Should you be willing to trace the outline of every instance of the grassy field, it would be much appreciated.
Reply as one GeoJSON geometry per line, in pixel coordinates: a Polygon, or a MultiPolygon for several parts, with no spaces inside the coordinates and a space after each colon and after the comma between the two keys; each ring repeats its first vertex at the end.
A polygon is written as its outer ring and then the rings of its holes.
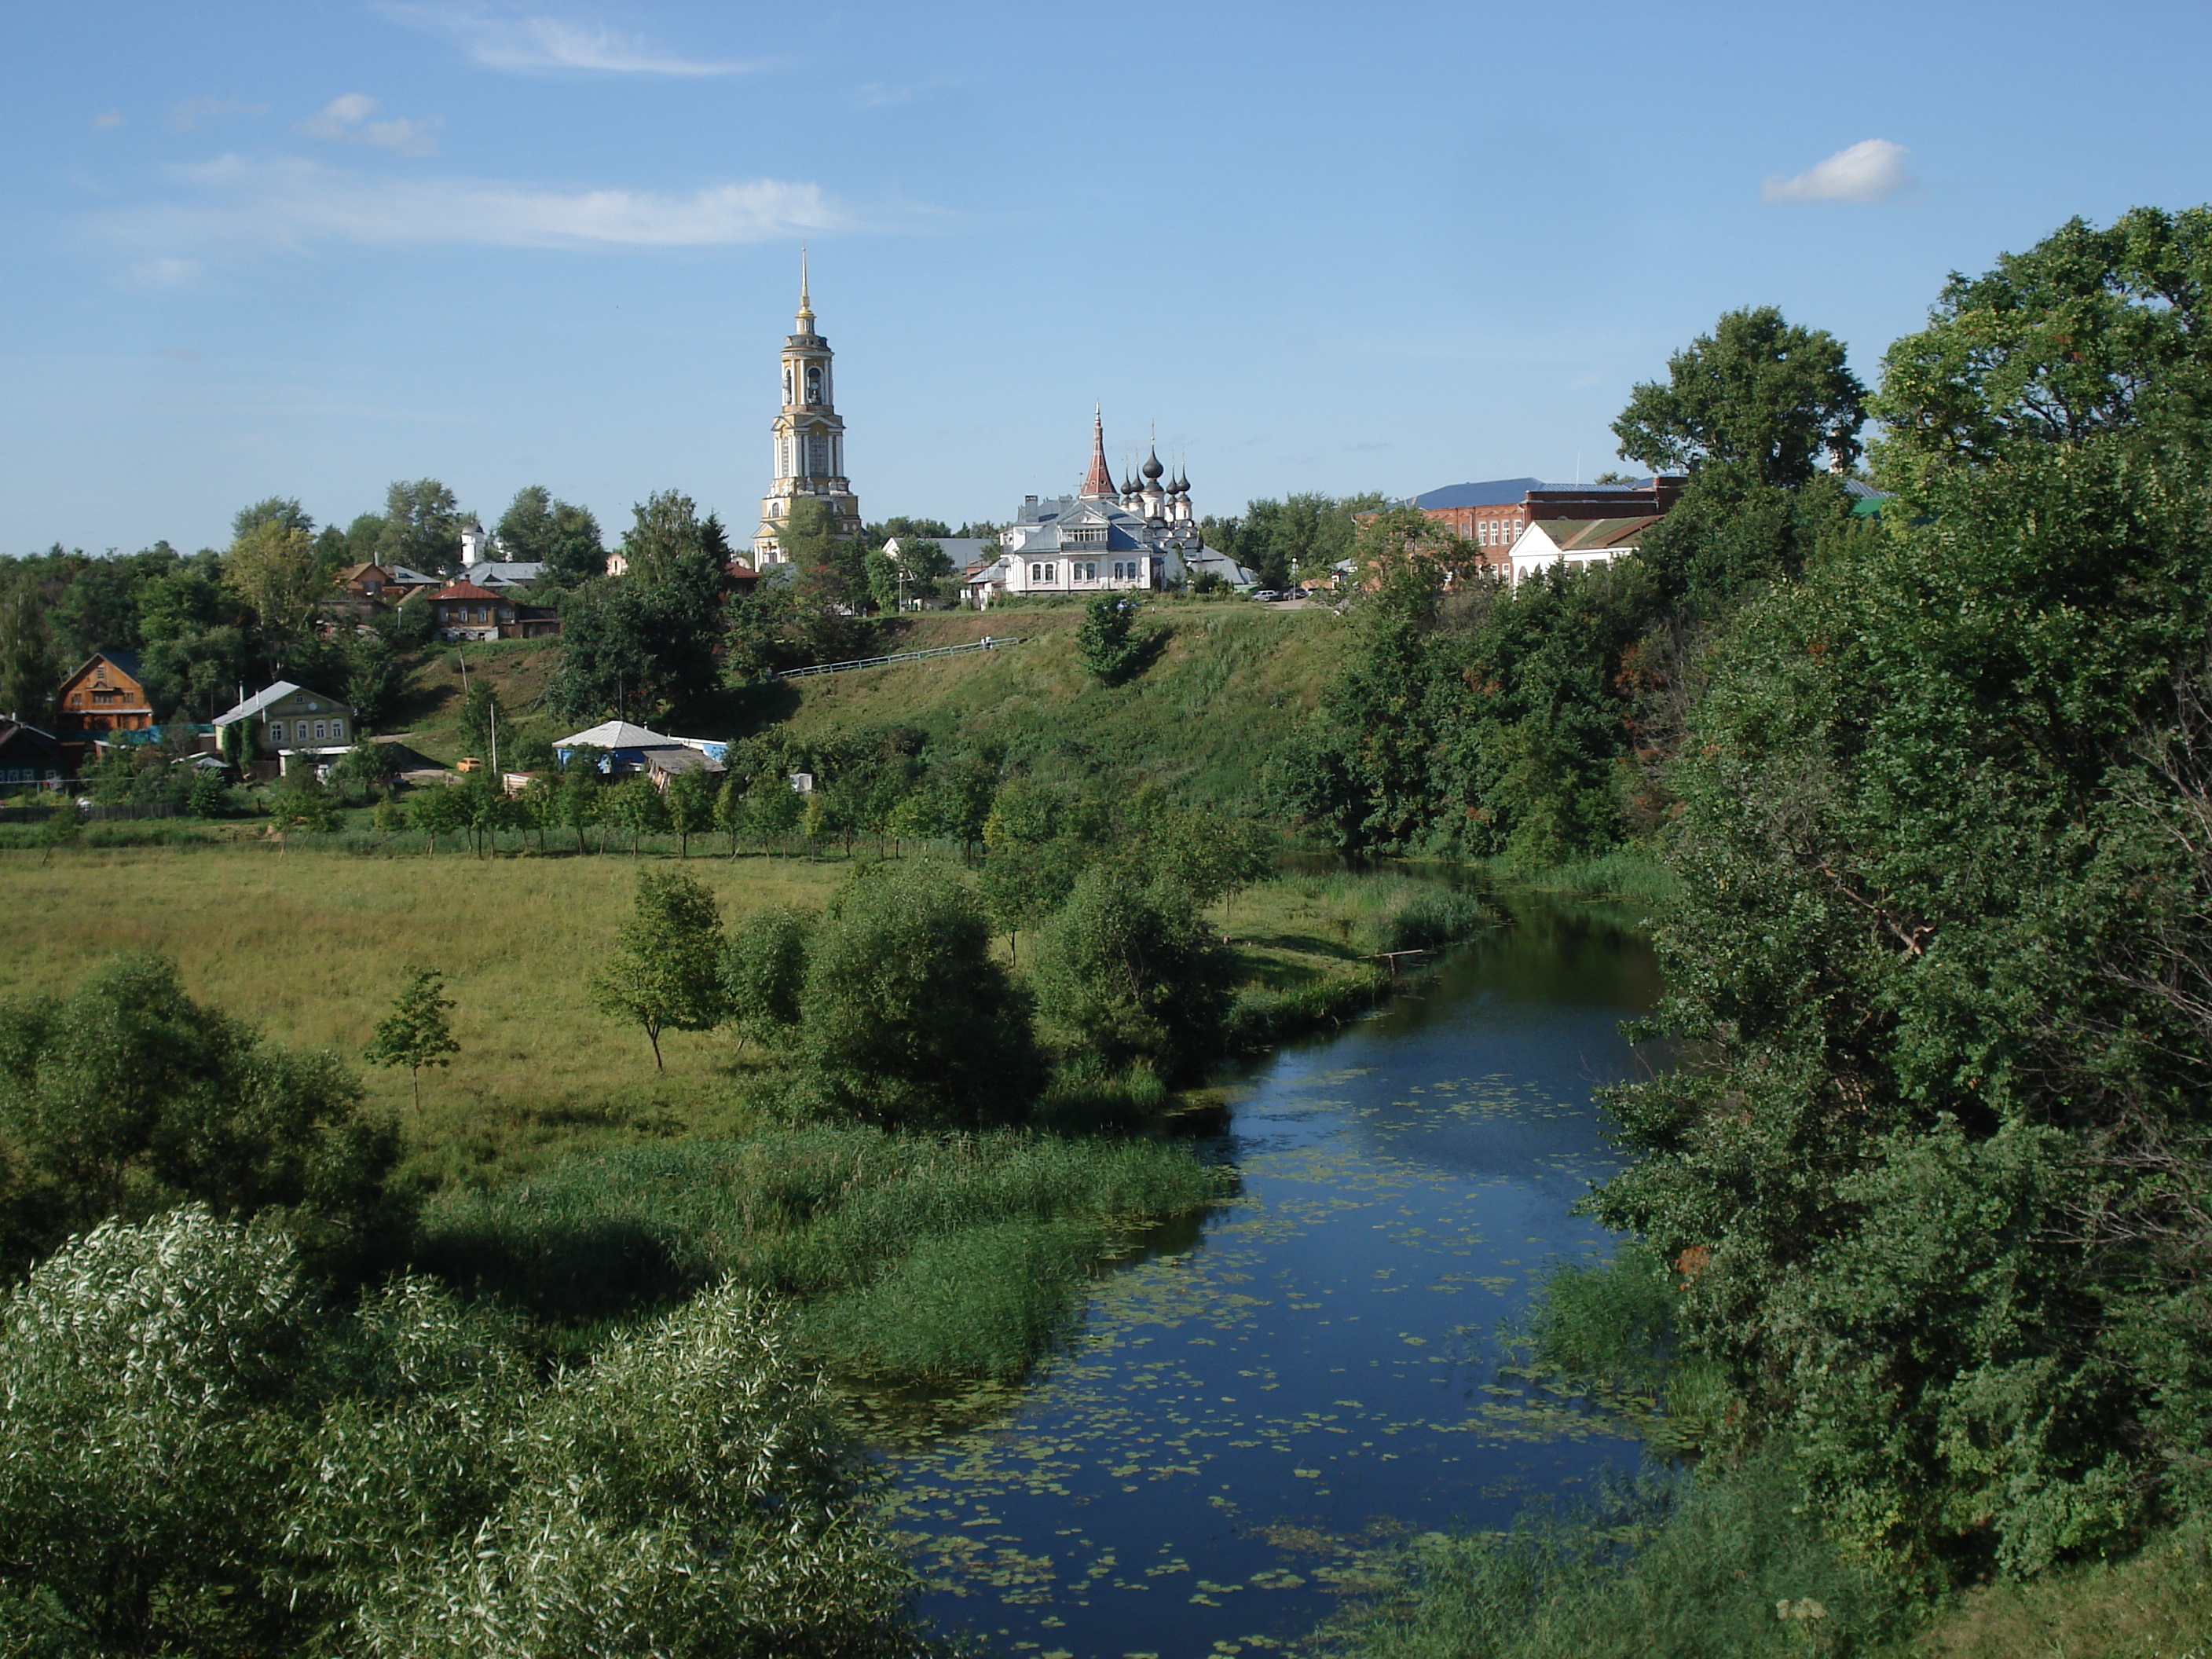
{"type": "MultiPolygon", "coordinates": [[[[592,1008],[585,981],[630,908],[637,870],[678,864],[666,857],[368,856],[307,846],[204,843],[170,848],[0,853],[0,897],[26,924],[0,939],[0,996],[67,988],[106,955],[149,949],[174,956],[192,995],[254,1020],[277,1042],[357,1055],[391,1002],[404,966],[417,963],[445,972],[461,1051],[447,1070],[426,1074],[420,1118],[408,1110],[404,1073],[368,1071],[370,1098],[403,1111],[422,1176],[473,1182],[529,1171],[566,1152],[684,1133],[731,1135],[757,1127],[737,1100],[754,1062],[726,1033],[666,1034],[667,1073],[656,1075],[643,1037],[592,1008]]],[[[1262,884],[1214,914],[1237,944],[1253,994],[1303,991],[1362,972],[1362,956],[1395,940],[1393,917],[1433,885],[1403,878],[1297,877],[1262,884]]],[[[766,903],[820,906],[846,875],[843,861],[696,856],[680,863],[716,892],[726,920],[766,903]]]]}

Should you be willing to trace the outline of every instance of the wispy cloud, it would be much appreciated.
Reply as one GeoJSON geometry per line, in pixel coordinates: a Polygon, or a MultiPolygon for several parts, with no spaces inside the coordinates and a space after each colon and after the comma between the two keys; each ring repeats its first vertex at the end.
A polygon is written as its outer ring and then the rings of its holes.
{"type": "Polygon", "coordinates": [[[428,117],[418,120],[398,119],[374,122],[367,119],[377,106],[377,100],[365,94],[354,93],[340,95],[314,116],[296,125],[295,130],[303,135],[342,142],[362,143],[390,149],[405,155],[422,156],[436,153],[436,131],[443,125],[442,117],[428,117]]]}
{"type": "Polygon", "coordinates": [[[1771,175],[1765,180],[1761,197],[1767,202],[1800,203],[1829,201],[1873,203],[1887,200],[1910,189],[1916,182],[1905,164],[1910,151],[1905,147],[1884,139],[1868,139],[1837,152],[1806,172],[1794,176],[1771,175]]]}
{"type": "Polygon", "coordinates": [[[142,285],[150,287],[174,287],[190,283],[200,273],[201,267],[198,262],[191,259],[166,256],[145,261],[133,267],[132,276],[142,285]]]}
{"type": "Polygon", "coordinates": [[[377,9],[395,22],[444,35],[486,67],[516,72],[562,70],[690,76],[710,76],[742,73],[757,66],[744,63],[691,58],[667,52],[640,38],[573,18],[500,9],[481,5],[441,5],[388,0],[377,9]]]}
{"type": "Polygon", "coordinates": [[[298,159],[261,160],[231,155],[172,171],[188,192],[188,198],[113,216],[106,228],[128,244],[171,253],[180,248],[302,248],[329,242],[366,244],[437,243],[552,248],[701,246],[757,242],[799,234],[861,228],[811,183],[765,179],[720,185],[683,194],[607,189],[566,191],[501,181],[383,178],[356,173],[298,159]]]}
{"type": "Polygon", "coordinates": [[[170,106],[164,119],[164,125],[172,132],[191,132],[231,117],[266,114],[270,108],[265,103],[251,103],[231,98],[202,97],[180,101],[170,106]]]}
{"type": "Polygon", "coordinates": [[[91,125],[96,131],[110,131],[124,125],[126,118],[119,110],[109,109],[100,112],[92,118],[91,125]]]}

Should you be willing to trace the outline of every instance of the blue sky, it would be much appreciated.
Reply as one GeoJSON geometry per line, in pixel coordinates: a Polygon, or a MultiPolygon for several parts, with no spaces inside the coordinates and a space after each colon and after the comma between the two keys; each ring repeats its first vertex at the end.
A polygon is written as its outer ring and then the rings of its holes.
{"type": "Polygon", "coordinates": [[[1869,380],[1887,341],[1917,325],[1949,270],[1978,270],[2065,220],[2212,198],[2212,106],[2202,91],[2212,9],[2197,6],[1018,5],[105,4],[0,8],[0,551],[219,544],[238,505],[277,492],[338,523],[379,505],[389,479],[435,475],[489,520],[527,483],[592,506],[612,535],[649,490],[679,487],[749,535],[768,474],[778,347],[794,305],[799,244],[811,246],[819,325],[836,348],[849,465],[865,514],[1006,519],[1024,493],[1067,489],[1079,480],[1096,402],[1115,457],[1152,431],[1184,455],[1201,514],[1294,489],[1415,491],[1474,477],[1588,475],[1613,463],[1607,426],[1630,387],[1728,307],[1765,301],[1843,337],[1869,380]]]}

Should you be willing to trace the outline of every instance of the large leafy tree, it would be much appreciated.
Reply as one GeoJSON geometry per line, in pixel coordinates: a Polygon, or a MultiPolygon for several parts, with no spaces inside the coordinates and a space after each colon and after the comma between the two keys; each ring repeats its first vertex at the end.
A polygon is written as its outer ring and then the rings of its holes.
{"type": "Polygon", "coordinates": [[[547,574],[561,586],[569,586],[605,573],[605,555],[600,527],[588,508],[557,500],[544,485],[530,485],[520,489],[496,526],[495,532],[503,556],[512,561],[543,563],[547,574]]]}
{"type": "Polygon", "coordinates": [[[1824,452],[1836,470],[1847,470],[1861,453],[1857,434],[1864,420],[1865,389],[1846,365],[1844,344],[1825,331],[1789,324],[1776,307],[1764,307],[1724,313],[1713,331],[1670,358],[1668,381],[1638,383],[1613,427],[1623,456],[1662,471],[1693,471],[1710,464],[1741,468],[1765,483],[1786,489],[1808,481],[1824,452]]]}
{"type": "Polygon", "coordinates": [[[430,574],[448,574],[459,568],[463,519],[454,492],[434,477],[394,482],[388,487],[375,557],[384,566],[398,565],[430,574]]]}
{"type": "Polygon", "coordinates": [[[1219,1052],[1222,1026],[1235,977],[1235,960],[1201,923],[1194,896],[1173,882],[1155,883],[1113,863],[1098,863],[1084,872],[1042,933],[1036,971],[1039,996],[1053,1023],[1079,1045],[1116,1067],[1141,1061],[1172,1084],[1194,1078],[1219,1052]]]}
{"type": "Polygon", "coordinates": [[[1703,1065],[1622,1092],[1618,1109],[1638,1162],[1597,1197],[1600,1216],[1642,1232],[1683,1268],[1686,1335],[1733,1378],[1743,1427],[1786,1437],[1828,1513],[1862,1544],[1925,1572],[2032,1571],[2057,1559],[2118,1547],[2148,1519],[2212,1503],[2212,1373],[2204,1284],[2212,1239],[2200,1194],[2212,1186],[2212,1030],[2196,1014],[2195,965],[2212,955],[2212,893],[2200,853],[2206,626],[2212,618],[2212,428],[2203,393],[2212,374],[2212,212],[2134,212],[2103,230],[2078,222],[1984,276],[1948,284],[1928,325],[1888,353],[1875,465],[1903,509],[1821,547],[1805,575],[1740,614],[1683,754],[1675,859],[1685,895],[1662,938],[1670,985],[1663,1026],[1709,1045],[1703,1065]]]}
{"type": "Polygon", "coordinates": [[[267,647],[275,654],[306,634],[325,592],[313,541],[307,532],[275,518],[258,522],[231,544],[222,560],[223,583],[256,615],[267,647]]]}
{"type": "Polygon", "coordinates": [[[622,543],[629,568],[623,575],[587,581],[563,599],[563,661],[546,695],[550,703],[567,718],[584,719],[611,713],[641,718],[695,702],[714,691],[720,676],[714,655],[723,622],[730,550],[718,519],[699,520],[691,499],[670,490],[636,506],[634,524],[622,543]]]}
{"type": "Polygon", "coordinates": [[[1026,1111],[1042,1085],[1042,1066],[1031,1030],[1030,997],[990,956],[990,925],[957,867],[926,859],[857,868],[810,943],[798,1048],[808,1074],[804,1086],[822,1109],[896,1123],[957,1126],[1011,1121],[1026,1111]]]}

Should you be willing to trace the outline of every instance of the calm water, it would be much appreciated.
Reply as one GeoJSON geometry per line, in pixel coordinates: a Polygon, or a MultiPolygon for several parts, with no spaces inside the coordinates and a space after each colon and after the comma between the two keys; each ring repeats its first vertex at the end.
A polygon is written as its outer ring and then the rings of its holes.
{"type": "Polygon", "coordinates": [[[1199,1656],[1279,1650],[1366,1584],[1381,1554],[1408,1535],[1457,1523],[1499,1524],[1531,1493],[1570,1491],[1602,1466],[1631,1467],[1639,1449],[1604,1423],[1500,1374],[1495,1327],[1517,1312],[1547,1262],[1604,1255],[1608,1237],[1569,1210],[1613,1165],[1592,1092],[1633,1066],[1618,1024],[1647,1008],[1658,990],[1655,967],[1627,913],[1509,900],[1516,923],[1464,950],[1418,993],[1333,1039],[1284,1051],[1243,1081],[1225,1151],[1243,1172],[1242,1198],[1101,1282],[1079,1341],[1008,1411],[897,1460],[897,1518],[933,1582],[923,1607],[941,1626],[973,1628],[1001,1650],[1043,1656],[1199,1656]]]}

